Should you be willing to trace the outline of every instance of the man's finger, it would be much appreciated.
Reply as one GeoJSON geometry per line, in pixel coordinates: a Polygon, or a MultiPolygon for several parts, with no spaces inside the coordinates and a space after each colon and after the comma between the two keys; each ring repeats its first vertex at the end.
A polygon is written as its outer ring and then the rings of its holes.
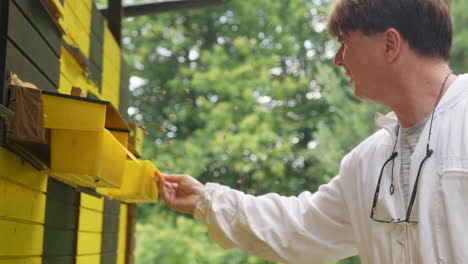
{"type": "Polygon", "coordinates": [[[184,174],[166,174],[162,173],[163,178],[168,181],[173,182],[179,182],[181,181],[186,177],[188,176],[184,174]]]}

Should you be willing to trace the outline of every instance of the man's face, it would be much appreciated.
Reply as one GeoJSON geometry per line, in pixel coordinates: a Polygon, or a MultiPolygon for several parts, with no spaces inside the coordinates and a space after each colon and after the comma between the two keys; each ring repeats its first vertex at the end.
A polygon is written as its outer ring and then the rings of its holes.
{"type": "Polygon", "coordinates": [[[378,90],[380,86],[379,84],[382,80],[381,78],[384,73],[384,55],[383,51],[384,47],[379,36],[367,36],[359,31],[354,31],[346,33],[342,36],[340,48],[335,55],[334,64],[345,69],[345,74],[350,77],[350,83],[353,85],[356,97],[362,100],[368,101],[379,102],[382,95],[381,91],[378,90]]]}

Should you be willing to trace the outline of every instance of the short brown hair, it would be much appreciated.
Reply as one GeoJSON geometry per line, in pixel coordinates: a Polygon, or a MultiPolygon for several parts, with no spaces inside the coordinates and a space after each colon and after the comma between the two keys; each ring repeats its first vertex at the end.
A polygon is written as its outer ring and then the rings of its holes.
{"type": "Polygon", "coordinates": [[[449,10],[450,0],[337,0],[333,6],[327,21],[327,31],[334,38],[340,40],[341,35],[351,31],[358,30],[367,35],[381,33],[390,28],[395,28],[409,44],[412,49],[422,56],[433,58],[440,58],[448,62],[452,43],[452,27],[449,10]]]}

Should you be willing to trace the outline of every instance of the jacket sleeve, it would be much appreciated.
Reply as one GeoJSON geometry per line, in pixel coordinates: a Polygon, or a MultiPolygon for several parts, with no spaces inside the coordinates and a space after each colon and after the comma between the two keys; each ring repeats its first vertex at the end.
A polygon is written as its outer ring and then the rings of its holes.
{"type": "Polygon", "coordinates": [[[273,193],[255,197],[219,184],[211,183],[206,184],[202,199],[197,203],[197,207],[194,213],[195,218],[200,219],[207,225],[210,238],[225,249],[237,247],[252,255],[271,260],[286,263],[325,263],[350,256],[355,255],[356,251],[351,225],[340,185],[340,177],[336,176],[330,183],[321,186],[316,193],[304,192],[296,197],[284,197],[273,193]]]}

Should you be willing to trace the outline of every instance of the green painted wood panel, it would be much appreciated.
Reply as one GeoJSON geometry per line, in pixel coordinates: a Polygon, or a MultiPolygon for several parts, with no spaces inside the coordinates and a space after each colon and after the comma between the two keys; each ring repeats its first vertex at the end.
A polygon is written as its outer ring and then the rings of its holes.
{"type": "Polygon", "coordinates": [[[74,255],[76,246],[75,244],[76,230],[64,230],[46,227],[44,231],[44,237],[43,256],[69,256],[74,255]]]}
{"type": "Polygon", "coordinates": [[[52,91],[56,91],[57,86],[48,79],[32,64],[30,60],[25,57],[10,41],[7,41],[6,47],[6,51],[5,72],[13,72],[18,74],[22,80],[30,82],[35,84],[40,89],[52,91]]]}
{"type": "Polygon", "coordinates": [[[60,57],[61,51],[60,45],[61,47],[62,36],[59,30],[41,3],[37,0],[12,0],[18,6],[20,10],[26,17],[33,26],[39,33],[42,38],[48,45],[53,51],[57,57],[60,57]]]}
{"type": "Polygon", "coordinates": [[[49,257],[51,256],[47,256],[42,258],[42,264],[75,264],[75,256],[55,256],[49,257]]]}
{"type": "Polygon", "coordinates": [[[110,253],[106,254],[102,254],[101,257],[101,264],[116,264],[117,262],[117,254],[115,253],[110,253]]]}
{"type": "Polygon", "coordinates": [[[63,203],[63,202],[51,199],[46,199],[46,208],[45,225],[48,227],[63,229],[72,229],[77,226],[78,212],[78,205],[72,205],[63,203]]]}
{"type": "MultiPolygon", "coordinates": [[[[6,47],[7,42],[6,39],[6,35],[8,24],[8,6],[9,2],[5,0],[0,0],[0,74],[2,74],[0,78],[0,104],[6,105],[7,94],[6,93],[7,89],[4,89],[5,77],[5,69],[6,47]]],[[[3,133],[4,129],[4,122],[0,122],[0,145],[4,139],[3,133]]]]}
{"type": "Polygon", "coordinates": [[[103,254],[110,253],[115,253],[117,252],[118,240],[118,233],[103,233],[102,236],[102,244],[101,251],[103,254]]]}
{"type": "Polygon", "coordinates": [[[51,177],[49,177],[48,181],[47,196],[47,200],[52,199],[57,201],[61,201],[63,203],[73,205],[79,205],[79,193],[75,191],[75,189],[63,183],[62,182],[51,177]]]}
{"type": "Polygon", "coordinates": [[[90,52],[89,56],[90,64],[91,79],[96,83],[99,89],[99,92],[102,92],[102,79],[103,57],[103,49],[104,27],[104,18],[94,2],[92,3],[91,18],[91,22],[90,45],[90,52]]]}
{"type": "Polygon", "coordinates": [[[59,58],[41,37],[32,25],[19,10],[15,4],[9,4],[9,16],[7,37],[22,51],[24,56],[28,58],[37,69],[56,87],[58,87],[60,72],[60,65],[59,58]]]}
{"type": "Polygon", "coordinates": [[[105,197],[104,206],[104,214],[114,215],[119,216],[120,212],[120,208],[121,202],[117,200],[113,200],[106,198],[105,197]]]}
{"type": "Polygon", "coordinates": [[[45,227],[43,241],[43,264],[75,264],[76,247],[79,207],[80,195],[73,188],[49,176],[48,183],[46,204],[45,227]]]}

